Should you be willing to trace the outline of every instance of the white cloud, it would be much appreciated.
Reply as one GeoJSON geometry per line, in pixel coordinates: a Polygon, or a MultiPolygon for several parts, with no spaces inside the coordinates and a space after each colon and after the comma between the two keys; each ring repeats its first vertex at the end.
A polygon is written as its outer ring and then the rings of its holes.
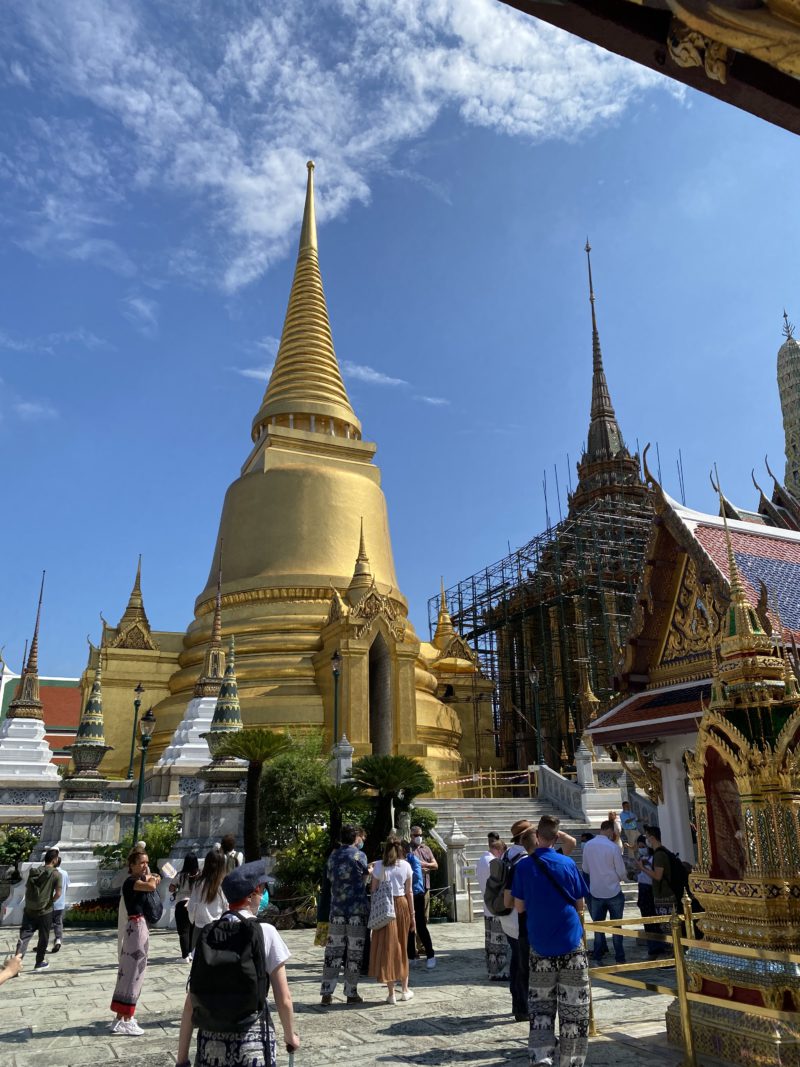
{"type": "Polygon", "coordinates": [[[363,365],[344,360],[341,365],[344,375],[351,379],[374,385],[395,387],[400,386],[408,386],[408,382],[402,379],[389,376],[367,365],[363,365]]]}
{"type": "Polygon", "coordinates": [[[158,326],[158,306],[157,302],[147,297],[130,295],[122,301],[124,315],[138,330],[146,336],[151,337],[156,333],[158,326]]]}
{"type": "Polygon", "coordinates": [[[274,362],[266,366],[251,368],[243,368],[233,367],[231,369],[244,378],[264,382],[268,380],[271,373],[274,362]]]}
{"type": "Polygon", "coordinates": [[[53,354],[59,347],[80,346],[90,350],[110,347],[109,343],[85,328],[81,327],[75,330],[56,332],[36,337],[17,337],[0,329],[0,350],[23,352],[39,352],[53,354]]]}
{"type": "Polygon", "coordinates": [[[423,395],[416,395],[415,399],[432,406],[442,406],[450,404],[450,400],[442,397],[423,395]]]}
{"type": "Polygon", "coordinates": [[[24,401],[20,400],[15,402],[13,406],[16,413],[20,418],[26,421],[30,421],[52,419],[58,417],[58,413],[55,408],[46,402],[38,401],[24,401]]]}
{"type": "Polygon", "coordinates": [[[179,5],[168,10],[127,0],[77,0],[55,5],[49,0],[29,0],[12,14],[11,42],[38,86],[49,85],[59,105],[56,117],[34,123],[35,145],[19,156],[20,139],[0,159],[0,170],[13,178],[31,216],[26,248],[43,255],[49,247],[71,258],[93,260],[124,274],[135,270],[130,249],[107,229],[119,221],[121,204],[153,190],[184,201],[187,232],[184,241],[164,248],[159,260],[193,281],[213,282],[231,293],[257,278],[286,251],[296,234],[302,203],[305,159],[314,154],[318,163],[318,217],[323,223],[370,196],[369,179],[381,168],[429,183],[418,167],[409,172],[401,155],[447,111],[457,110],[464,122],[536,142],[551,138],[572,139],[623,114],[648,89],[668,80],[489,0],[336,0],[310,5],[303,0],[264,0],[260,4],[179,5]],[[80,99],[85,120],[62,119],[64,95],[80,99]]]}
{"type": "Polygon", "coordinates": [[[276,356],[280,343],[280,338],[268,335],[255,342],[255,347],[263,351],[273,358],[276,356]]]}

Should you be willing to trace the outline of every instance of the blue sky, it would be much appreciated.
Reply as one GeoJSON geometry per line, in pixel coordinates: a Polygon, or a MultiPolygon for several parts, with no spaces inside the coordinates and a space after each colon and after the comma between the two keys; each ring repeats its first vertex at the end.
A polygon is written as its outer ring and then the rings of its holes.
{"type": "Polygon", "coordinates": [[[591,351],[583,242],[590,235],[601,338],[611,392],[628,445],[659,441],[664,483],[677,496],[676,457],[682,450],[688,504],[713,509],[708,469],[716,460],[728,497],[752,505],[751,467],[766,489],[763,455],[783,471],[783,438],[775,377],[783,308],[800,321],[800,226],[794,206],[800,161],[797,138],[532,21],[491,0],[326,0],[304,3],[146,3],[19,0],[2,6],[0,217],[0,454],[3,459],[1,646],[15,670],[33,619],[40,570],[48,568],[40,668],[47,674],[77,674],[85,663],[85,634],[99,635],[99,611],[115,623],[124,608],[140,551],[146,607],[155,628],[184,630],[206,580],[223,496],[249,450],[249,431],[285,312],[302,207],[306,158],[315,158],[321,261],[336,347],[365,437],[378,442],[399,580],[419,632],[427,637],[426,598],[501,556],[543,527],[542,470],[548,471],[551,518],[557,518],[553,464],[565,495],[567,460],[577,461],[588,423],[591,351]]]}

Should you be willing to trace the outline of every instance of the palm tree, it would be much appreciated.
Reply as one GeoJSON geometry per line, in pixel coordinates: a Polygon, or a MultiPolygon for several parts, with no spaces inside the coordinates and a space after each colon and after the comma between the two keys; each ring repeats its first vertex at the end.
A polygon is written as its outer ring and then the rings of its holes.
{"type": "Polygon", "coordinates": [[[340,840],[341,829],[346,816],[358,814],[369,807],[369,799],[364,796],[362,788],[350,779],[338,784],[328,779],[319,783],[316,788],[307,794],[303,802],[304,809],[315,814],[327,809],[330,841],[330,847],[336,846],[340,840]]]}
{"type": "Polygon", "coordinates": [[[418,760],[405,756],[373,755],[362,757],[352,765],[351,780],[363,789],[373,792],[376,797],[375,817],[370,840],[370,852],[376,854],[380,842],[384,840],[392,830],[392,806],[397,805],[406,808],[415,796],[433,791],[434,785],[433,779],[418,760]]]}
{"type": "Polygon", "coordinates": [[[231,757],[243,760],[248,763],[244,817],[244,856],[246,862],[258,860],[261,855],[259,836],[259,808],[260,782],[264,764],[291,747],[291,740],[287,736],[267,729],[253,729],[243,729],[230,734],[219,742],[215,750],[215,759],[231,757]]]}

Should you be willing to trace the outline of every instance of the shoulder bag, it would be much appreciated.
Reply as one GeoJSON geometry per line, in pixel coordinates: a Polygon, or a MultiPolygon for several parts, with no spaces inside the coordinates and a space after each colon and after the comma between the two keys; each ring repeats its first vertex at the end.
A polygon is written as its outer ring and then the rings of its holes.
{"type": "Polygon", "coordinates": [[[368,926],[369,930],[378,930],[388,925],[391,921],[395,920],[396,916],[391,884],[386,877],[386,871],[383,867],[381,880],[377,888],[372,894],[368,926]]]}
{"type": "Polygon", "coordinates": [[[547,864],[538,856],[532,852],[531,857],[537,866],[545,875],[551,883],[565,900],[569,904],[577,910],[577,902],[557,880],[547,864]]]}

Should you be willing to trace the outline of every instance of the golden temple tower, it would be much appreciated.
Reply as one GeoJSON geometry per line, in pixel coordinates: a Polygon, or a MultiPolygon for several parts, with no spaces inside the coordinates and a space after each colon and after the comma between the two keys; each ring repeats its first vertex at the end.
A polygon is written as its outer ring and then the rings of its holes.
{"type": "Polygon", "coordinates": [[[226,635],[235,634],[239,693],[244,726],[323,728],[331,742],[334,728],[333,652],[339,651],[342,662],[338,688],[338,734],[346,733],[358,755],[373,752],[423,756],[433,774],[457,771],[461,730],[458,713],[435,697],[439,682],[429,668],[435,650],[427,658],[409,620],[406,600],[398,588],[379,468],[373,463],[377,445],[362,440],[361,426],[348,397],[334,349],[319,263],[314,197],[314,164],[309,162],[305,206],[295,272],[276,361],[252,427],[253,448],[226,495],[208,582],[195,603],[195,617],[185,636],[178,669],[170,680],[171,695],[155,709],[158,726],[153,745],[157,755],[170,740],[193,693],[209,644],[219,641],[220,608],[226,635]],[[224,581],[217,590],[221,542],[225,545],[224,581]]]}
{"type": "MultiPolygon", "coordinates": [[[[710,702],[701,721],[694,750],[685,757],[694,792],[698,861],[689,885],[705,911],[695,920],[707,940],[702,947],[686,948],[685,958],[690,989],[718,1001],[692,1004],[692,1028],[697,1052],[749,1067],[771,1063],[800,1064],[796,1038],[800,1017],[800,964],[761,957],[761,951],[798,952],[800,944],[800,692],[779,619],[769,635],[744,590],[726,520],[725,525],[730,581],[730,600],[717,645],[717,661],[710,702]],[[725,1009],[720,1001],[787,1011],[791,1022],[760,1018],[725,1009]],[[727,955],[725,945],[754,950],[748,955],[727,955]]],[[[673,1005],[666,1018],[672,1041],[679,1035],[678,1015],[673,1005]]]]}
{"type": "Polygon", "coordinates": [[[777,361],[777,374],[785,438],[785,449],[786,463],[784,481],[787,488],[793,493],[800,493],[800,346],[794,336],[794,328],[784,310],[784,341],[779,350],[777,361]]]}

